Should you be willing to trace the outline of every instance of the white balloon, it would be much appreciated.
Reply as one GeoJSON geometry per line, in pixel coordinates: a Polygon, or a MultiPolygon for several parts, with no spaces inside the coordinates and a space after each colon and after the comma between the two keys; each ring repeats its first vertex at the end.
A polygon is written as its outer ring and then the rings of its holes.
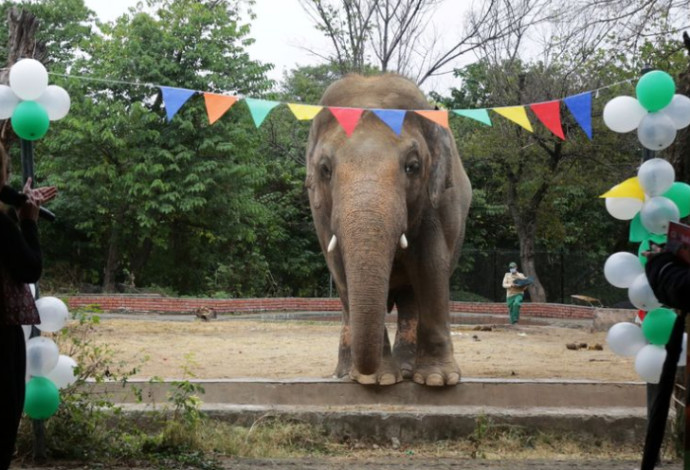
{"type": "Polygon", "coordinates": [[[628,252],[617,252],[608,257],[604,266],[604,274],[607,281],[615,287],[624,288],[630,287],[633,282],[640,274],[644,273],[644,269],[637,256],[628,252]]]}
{"type": "Polygon", "coordinates": [[[45,377],[49,379],[60,389],[62,389],[76,382],[76,377],[73,369],[78,365],[72,358],[64,355],[59,355],[57,364],[45,377]]]}
{"type": "Polygon", "coordinates": [[[19,99],[11,89],[8,85],[0,85],[0,119],[7,119],[11,117],[17,104],[19,103],[19,99]]]}
{"type": "Polygon", "coordinates": [[[32,327],[31,325],[22,325],[22,327],[24,335],[25,342],[29,340],[31,335],[32,327]]]}
{"type": "Polygon", "coordinates": [[[63,328],[68,318],[69,313],[66,305],[59,299],[55,297],[41,297],[36,302],[36,306],[38,310],[41,321],[41,323],[36,325],[41,331],[50,332],[56,332],[63,328]]]}
{"type": "Polygon", "coordinates": [[[14,64],[10,69],[9,76],[9,83],[12,90],[17,96],[23,100],[36,100],[46,89],[48,85],[48,75],[44,66],[38,61],[34,59],[22,59],[14,64]]]}
{"type": "Polygon", "coordinates": [[[661,307],[661,303],[656,298],[648,282],[646,275],[644,273],[637,276],[637,277],[630,286],[628,290],[628,296],[631,303],[637,308],[641,310],[648,311],[661,307]]]}
{"type": "Polygon", "coordinates": [[[636,355],[640,349],[648,344],[640,327],[632,323],[626,322],[622,322],[613,325],[609,330],[607,334],[606,341],[608,346],[615,354],[628,357],[632,357],[636,355]]]}
{"type": "Polygon", "coordinates": [[[635,130],[639,125],[641,121],[647,114],[646,109],[640,104],[638,100],[630,96],[619,96],[606,103],[603,113],[603,118],[606,125],[612,130],[616,132],[623,133],[629,132],[635,130]]]}
{"type": "Polygon", "coordinates": [[[59,354],[58,348],[53,340],[45,337],[38,336],[27,340],[27,369],[30,375],[35,376],[44,376],[52,370],[57,365],[59,354]]]}
{"type": "Polygon", "coordinates": [[[643,204],[642,200],[635,198],[618,198],[612,197],[612,198],[605,198],[606,208],[610,215],[619,220],[632,220],[640,210],[643,204]]]}
{"type": "Polygon", "coordinates": [[[667,107],[663,108],[663,112],[672,120],[677,130],[682,129],[690,125],[690,98],[684,95],[675,94],[671,102],[667,107]]]}
{"type": "Polygon", "coordinates": [[[668,226],[670,221],[678,222],[680,218],[679,210],[676,204],[671,200],[665,197],[657,196],[648,200],[644,203],[640,213],[640,219],[643,226],[649,231],[656,234],[666,234],[668,230],[668,226]]]}
{"type": "Polygon", "coordinates": [[[653,158],[644,162],[640,167],[637,174],[639,182],[647,195],[652,196],[657,196],[666,192],[672,185],[675,180],[675,171],[672,165],[667,161],[661,158],[653,158]]]}
{"type": "Polygon", "coordinates": [[[665,359],[667,354],[664,347],[650,344],[640,349],[635,358],[635,369],[639,376],[646,382],[654,384],[659,383],[665,359]]]}
{"type": "Polygon", "coordinates": [[[655,112],[646,115],[639,124],[637,131],[639,142],[646,148],[655,151],[659,151],[664,149],[671,145],[675,139],[677,133],[675,125],[669,116],[662,112],[655,112]]]}
{"type": "Polygon", "coordinates": [[[687,341],[688,337],[686,332],[683,334],[682,347],[681,354],[679,358],[679,360],[677,364],[679,367],[683,367],[686,365],[687,359],[687,341]]]}
{"type": "Polygon", "coordinates": [[[69,111],[71,102],[69,95],[63,88],[55,85],[49,85],[46,89],[36,101],[44,107],[48,114],[49,120],[53,121],[61,119],[67,115],[69,111]]]}

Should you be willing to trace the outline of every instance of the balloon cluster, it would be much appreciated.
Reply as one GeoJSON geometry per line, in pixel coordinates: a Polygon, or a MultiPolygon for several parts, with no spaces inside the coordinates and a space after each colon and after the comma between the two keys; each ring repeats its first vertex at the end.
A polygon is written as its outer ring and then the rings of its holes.
{"type": "Polygon", "coordinates": [[[675,139],[678,130],[690,125],[690,98],[680,94],[675,94],[676,88],[672,77],[666,72],[656,70],[647,73],[641,77],[636,87],[636,93],[637,99],[630,96],[618,96],[607,103],[603,112],[603,118],[606,125],[615,132],[624,133],[630,132],[636,129],[639,141],[645,148],[656,151],[663,150],[672,144],[675,139]]]}
{"type": "Polygon", "coordinates": [[[10,68],[9,79],[10,86],[0,85],[0,119],[11,118],[11,125],[17,135],[21,138],[27,140],[36,140],[44,136],[48,130],[50,121],[59,120],[66,116],[70,108],[70,97],[64,89],[55,85],[48,85],[48,74],[45,68],[40,62],[33,59],[21,59],[10,68]]]}
{"type": "MultiPolygon", "coordinates": [[[[671,164],[660,158],[653,158],[641,164],[636,177],[630,178],[615,186],[600,197],[606,198],[606,208],[610,215],[619,220],[630,220],[629,241],[640,243],[637,254],[622,252],[612,254],[605,262],[604,275],[608,282],[616,287],[628,289],[628,299],[639,310],[638,317],[642,325],[626,322],[618,323],[609,329],[607,343],[613,352],[622,356],[635,357],[635,370],[642,379],[649,383],[658,383],[666,356],[665,346],[669,340],[676,316],[673,311],[662,307],[649,285],[644,269],[647,259],[644,255],[653,243],[666,244],[669,223],[690,215],[690,185],[675,181],[675,172],[671,164]]],[[[666,72],[654,71],[646,74],[639,80],[636,89],[637,99],[627,96],[619,96],[608,102],[604,110],[604,120],[608,127],[617,132],[630,132],[636,128],[641,145],[652,150],[663,150],[674,141],[677,130],[690,125],[690,98],[676,94],[673,79],[666,72]]],[[[686,361],[687,335],[683,336],[683,351],[677,365],[684,366],[686,361]]]]}
{"type": "MultiPolygon", "coordinates": [[[[48,337],[40,336],[29,338],[31,326],[24,326],[24,332],[27,339],[27,380],[24,412],[33,419],[47,419],[57,411],[60,401],[59,390],[73,384],[76,380],[74,369],[77,365],[73,359],[67,356],[59,354],[58,347],[54,341],[48,337]]],[[[35,326],[43,332],[55,333],[63,328],[68,318],[69,313],[65,304],[59,299],[55,297],[42,297],[36,301],[41,323],[35,326]]]]}

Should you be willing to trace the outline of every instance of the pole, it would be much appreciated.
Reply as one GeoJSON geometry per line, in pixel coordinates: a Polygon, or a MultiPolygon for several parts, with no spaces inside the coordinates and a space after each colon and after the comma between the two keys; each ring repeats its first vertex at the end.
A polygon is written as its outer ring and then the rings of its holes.
{"type": "MultiPolygon", "coordinates": [[[[35,461],[40,462],[47,460],[47,454],[45,432],[45,424],[43,420],[32,420],[34,436],[33,457],[35,461]]],[[[33,142],[20,138],[22,175],[23,185],[31,177],[33,186],[34,164],[33,142]]],[[[32,325],[30,338],[40,336],[40,331],[32,325]]],[[[40,295],[40,291],[38,281],[35,285],[36,291],[36,300],[40,295]]]]}

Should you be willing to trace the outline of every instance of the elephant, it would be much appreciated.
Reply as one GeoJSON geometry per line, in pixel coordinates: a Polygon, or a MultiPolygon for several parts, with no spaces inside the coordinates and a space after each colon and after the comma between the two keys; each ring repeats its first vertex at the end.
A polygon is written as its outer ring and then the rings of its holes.
{"type": "Polygon", "coordinates": [[[456,385],[460,379],[460,368],[455,360],[450,331],[449,304],[449,278],[459,258],[472,196],[471,185],[449,130],[413,112],[406,113],[399,136],[373,113],[371,109],[434,110],[414,82],[395,74],[364,76],[353,74],[332,83],[323,94],[319,105],[326,107],[366,108],[349,138],[330,112],[323,108],[312,122],[306,153],[306,187],[318,239],[342,303],[343,317],[335,376],[349,378],[362,384],[392,385],[406,379],[428,386],[456,385]],[[385,315],[396,306],[398,315],[396,336],[392,349],[385,324],[385,315]]]}

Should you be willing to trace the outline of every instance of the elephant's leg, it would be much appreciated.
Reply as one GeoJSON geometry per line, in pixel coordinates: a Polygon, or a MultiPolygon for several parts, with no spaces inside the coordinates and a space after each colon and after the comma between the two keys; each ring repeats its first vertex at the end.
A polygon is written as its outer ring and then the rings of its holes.
{"type": "Polygon", "coordinates": [[[443,255],[442,247],[433,248],[433,243],[430,243],[431,248],[420,262],[418,274],[415,278],[415,293],[418,297],[419,313],[419,321],[417,331],[417,351],[415,368],[412,379],[417,383],[432,386],[454,385],[458,383],[461,375],[459,366],[455,360],[450,331],[449,304],[449,265],[447,257],[443,255]]]}
{"type": "Polygon", "coordinates": [[[402,381],[402,377],[399,366],[391,353],[391,347],[387,331],[384,327],[384,335],[383,354],[381,364],[376,373],[368,375],[360,374],[353,366],[350,370],[350,378],[362,384],[369,385],[377,384],[382,385],[391,385],[402,381]]]}
{"type": "Polygon", "coordinates": [[[397,291],[395,297],[395,303],[398,311],[397,330],[393,350],[393,356],[399,364],[403,378],[408,379],[413,378],[413,373],[416,359],[417,347],[417,335],[419,311],[412,289],[408,289],[397,291]]]}
{"type": "Polygon", "coordinates": [[[351,344],[351,337],[349,319],[349,312],[344,308],[342,313],[343,317],[343,321],[341,331],[339,344],[338,363],[334,375],[339,378],[347,376],[352,367],[351,344]]]}

